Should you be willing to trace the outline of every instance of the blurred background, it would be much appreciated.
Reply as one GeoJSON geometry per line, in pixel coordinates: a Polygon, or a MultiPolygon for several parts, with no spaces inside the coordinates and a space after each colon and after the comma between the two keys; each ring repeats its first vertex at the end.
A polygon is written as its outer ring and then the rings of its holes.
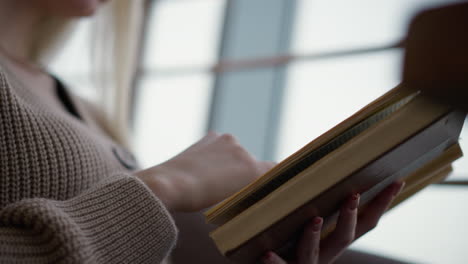
{"type": "MultiPolygon", "coordinates": [[[[134,88],[132,127],[135,153],[144,167],[165,161],[198,140],[209,130],[233,133],[245,147],[260,159],[280,161],[396,85],[400,82],[403,50],[400,44],[405,35],[407,25],[413,15],[424,8],[455,2],[451,0],[220,0],[138,0],[147,2],[141,56],[134,88]]],[[[416,263],[466,263],[468,238],[467,219],[468,187],[436,185],[426,189],[387,214],[376,229],[355,243],[353,248],[416,263]]],[[[52,71],[63,79],[74,91],[91,100],[97,96],[88,77],[90,70],[89,46],[91,22],[83,19],[68,46],[52,65],[52,71]]],[[[455,164],[455,171],[449,179],[468,179],[468,161],[463,158],[455,164]]],[[[468,130],[463,130],[461,144],[467,152],[468,130]]]]}

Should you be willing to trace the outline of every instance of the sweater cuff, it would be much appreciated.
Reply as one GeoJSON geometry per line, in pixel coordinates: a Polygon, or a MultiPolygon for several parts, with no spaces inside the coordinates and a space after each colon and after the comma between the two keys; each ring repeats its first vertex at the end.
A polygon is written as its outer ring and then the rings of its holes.
{"type": "Polygon", "coordinates": [[[25,200],[5,207],[0,214],[0,259],[33,260],[38,263],[42,259],[44,263],[56,262],[77,263],[158,263],[167,257],[174,246],[177,235],[177,229],[169,213],[161,202],[146,185],[136,178],[124,174],[115,176],[99,182],[96,186],[77,196],[65,201],[58,201],[39,198],[25,200]]]}
{"type": "Polygon", "coordinates": [[[32,258],[36,261],[42,258],[46,264],[52,262],[77,263],[158,263],[167,257],[174,246],[177,235],[177,230],[175,224],[170,215],[162,203],[151,191],[147,186],[138,179],[125,174],[119,174],[101,181],[93,187],[81,194],[68,200],[58,201],[39,198],[24,200],[6,207],[0,212],[0,244],[3,245],[0,251],[0,260],[4,257],[18,260],[32,258]],[[11,241],[13,233],[16,238],[11,241]]]}
{"type": "Polygon", "coordinates": [[[89,233],[87,237],[99,259],[108,261],[131,262],[139,263],[154,260],[160,261],[168,256],[175,243],[177,235],[176,226],[170,214],[163,204],[143,182],[136,178],[125,174],[115,175],[75,198],[65,201],[57,202],[56,206],[77,223],[84,233],[89,233]]]}

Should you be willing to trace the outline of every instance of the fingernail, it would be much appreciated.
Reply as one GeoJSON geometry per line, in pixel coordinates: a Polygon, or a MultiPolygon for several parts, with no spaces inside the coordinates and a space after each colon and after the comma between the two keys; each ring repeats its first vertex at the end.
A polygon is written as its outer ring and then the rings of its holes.
{"type": "Polygon", "coordinates": [[[321,230],[321,226],[323,221],[323,218],[319,217],[315,217],[313,221],[313,231],[316,232],[321,230]]]}
{"type": "Polygon", "coordinates": [[[360,195],[357,193],[355,194],[351,197],[351,202],[352,200],[350,207],[348,207],[352,210],[358,209],[357,208],[359,204],[360,199],[360,195]]]}

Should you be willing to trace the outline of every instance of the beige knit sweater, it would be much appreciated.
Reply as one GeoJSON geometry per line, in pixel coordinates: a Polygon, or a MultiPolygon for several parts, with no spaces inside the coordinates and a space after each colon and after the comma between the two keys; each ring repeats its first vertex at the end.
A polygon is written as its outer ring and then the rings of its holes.
{"type": "Polygon", "coordinates": [[[174,245],[177,233],[173,220],[163,205],[142,182],[131,176],[125,166],[125,159],[129,158],[122,149],[94,126],[85,107],[76,101],[76,107],[83,121],[65,111],[58,111],[37,98],[31,91],[0,66],[0,263],[160,263],[168,254],[174,245]]]}

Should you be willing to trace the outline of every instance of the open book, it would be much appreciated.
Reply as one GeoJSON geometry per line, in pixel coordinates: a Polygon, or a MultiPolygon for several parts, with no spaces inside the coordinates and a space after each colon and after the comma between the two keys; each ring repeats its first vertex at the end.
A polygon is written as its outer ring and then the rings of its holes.
{"type": "Polygon", "coordinates": [[[305,223],[315,216],[324,216],[324,237],[334,229],[340,206],[348,196],[357,192],[361,193],[360,211],[364,210],[367,203],[392,182],[399,180],[407,181],[405,187],[395,200],[392,207],[404,200],[431,183],[445,178],[452,170],[451,163],[463,155],[457,141],[467,114],[452,109],[448,106],[431,101],[420,92],[400,86],[385,94],[307,145],[280,163],[257,180],[206,212],[207,221],[219,226],[210,234],[221,253],[234,260],[244,263],[254,263],[268,250],[273,250],[284,256],[290,254],[305,223]]]}

